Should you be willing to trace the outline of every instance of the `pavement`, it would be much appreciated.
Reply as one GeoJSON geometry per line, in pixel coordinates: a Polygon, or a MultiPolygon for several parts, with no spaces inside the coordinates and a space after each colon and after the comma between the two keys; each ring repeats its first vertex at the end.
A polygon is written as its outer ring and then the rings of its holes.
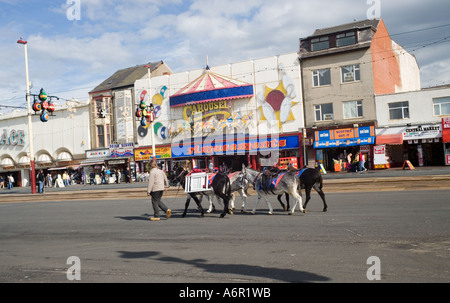
{"type": "MultiPolygon", "coordinates": [[[[450,166],[437,166],[435,167],[417,167],[413,170],[397,168],[386,169],[382,170],[371,170],[359,173],[337,172],[330,172],[323,175],[324,182],[323,189],[325,193],[366,192],[391,191],[412,190],[450,190],[450,166]]],[[[31,194],[31,187],[26,187],[20,188],[16,187],[11,190],[4,189],[0,189],[0,203],[23,202],[56,201],[83,200],[146,199],[146,182],[133,182],[131,183],[97,185],[74,185],[62,188],[46,188],[44,194],[31,194]]],[[[166,197],[185,197],[183,189],[179,187],[170,187],[168,191],[163,195],[166,197]]],[[[249,195],[256,195],[255,191],[250,188],[249,195]]]]}

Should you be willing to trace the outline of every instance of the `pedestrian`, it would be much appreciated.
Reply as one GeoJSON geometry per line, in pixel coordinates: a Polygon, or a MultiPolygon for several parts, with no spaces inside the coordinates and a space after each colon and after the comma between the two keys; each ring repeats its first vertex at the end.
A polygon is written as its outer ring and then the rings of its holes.
{"type": "Polygon", "coordinates": [[[367,170],[364,165],[365,163],[365,156],[361,151],[359,154],[359,170],[360,172],[365,171],[367,170]]]}
{"type": "Polygon", "coordinates": [[[164,190],[168,190],[169,184],[167,178],[165,174],[162,170],[158,168],[156,161],[151,161],[150,165],[150,169],[149,180],[147,190],[147,196],[151,196],[152,204],[154,212],[154,216],[150,218],[150,221],[160,221],[159,210],[160,207],[166,214],[166,218],[169,219],[171,215],[172,210],[167,208],[167,207],[161,200],[164,190]]]}
{"type": "Polygon", "coordinates": [[[4,180],[3,176],[0,175],[0,189],[4,189],[5,185],[4,187],[4,180]]]}
{"type": "Polygon", "coordinates": [[[101,172],[101,184],[107,184],[106,179],[106,172],[104,167],[101,172]]]}
{"type": "Polygon", "coordinates": [[[15,181],[13,176],[12,175],[11,173],[8,177],[8,183],[7,188],[9,189],[13,189],[14,185],[14,181],[15,181]]]}
{"type": "Polygon", "coordinates": [[[45,179],[43,171],[44,170],[40,170],[37,175],[36,180],[37,178],[38,188],[38,193],[43,193],[44,191],[44,183],[45,179]]]}

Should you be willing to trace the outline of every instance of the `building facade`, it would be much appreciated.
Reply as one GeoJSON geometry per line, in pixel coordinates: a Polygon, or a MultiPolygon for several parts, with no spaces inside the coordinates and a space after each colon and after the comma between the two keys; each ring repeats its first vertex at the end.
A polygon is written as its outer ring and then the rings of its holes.
{"type": "Polygon", "coordinates": [[[135,82],[136,97],[150,95],[149,99],[154,106],[154,123],[142,126],[137,120],[138,136],[137,141],[139,145],[135,150],[135,158],[140,172],[147,171],[146,165],[152,154],[152,131],[155,139],[156,158],[166,167],[170,169],[177,164],[187,167],[200,169],[225,167],[240,170],[243,164],[258,168],[277,164],[281,158],[293,158],[297,165],[303,159],[302,132],[304,126],[300,71],[297,52],[283,55],[206,68],[159,77],[151,78],[151,93],[147,95],[148,83],[144,78],[135,82]]]}
{"type": "Polygon", "coordinates": [[[137,141],[137,128],[134,122],[135,96],[134,81],[141,79],[148,81],[149,71],[150,68],[150,77],[154,77],[171,74],[171,69],[162,61],[139,65],[119,70],[89,92],[90,106],[90,117],[91,143],[92,149],[85,152],[87,159],[84,164],[89,165],[91,170],[96,171],[102,166],[113,170],[134,171],[134,146],[137,141]]]}
{"type": "Polygon", "coordinates": [[[302,67],[303,93],[304,98],[308,148],[307,152],[308,166],[312,167],[318,162],[324,165],[327,170],[340,170],[345,166],[334,164],[345,162],[348,154],[364,153],[369,165],[373,160],[373,148],[375,141],[377,122],[375,95],[393,93],[420,89],[420,75],[418,66],[414,57],[408,53],[391,39],[382,20],[365,20],[328,28],[316,30],[312,36],[300,40],[299,58],[302,67]]]}
{"type": "MultiPolygon", "coordinates": [[[[67,101],[65,105],[57,107],[46,123],[42,123],[38,114],[32,116],[35,166],[36,172],[41,169],[46,173],[56,176],[66,171],[72,174],[78,171],[82,162],[85,158],[85,150],[90,149],[89,102],[67,101]]],[[[14,186],[30,186],[30,135],[28,129],[28,116],[27,111],[16,111],[0,117],[0,175],[4,177],[12,175],[15,181],[14,186]]]]}
{"type": "Polygon", "coordinates": [[[447,159],[450,154],[447,121],[450,116],[450,85],[426,88],[419,91],[391,94],[379,95],[375,97],[378,122],[376,144],[380,150],[380,157],[376,164],[380,165],[387,164],[391,167],[403,166],[405,160],[409,160],[414,166],[425,166],[450,164],[447,159]],[[383,156],[382,150],[386,151],[383,156]]]}

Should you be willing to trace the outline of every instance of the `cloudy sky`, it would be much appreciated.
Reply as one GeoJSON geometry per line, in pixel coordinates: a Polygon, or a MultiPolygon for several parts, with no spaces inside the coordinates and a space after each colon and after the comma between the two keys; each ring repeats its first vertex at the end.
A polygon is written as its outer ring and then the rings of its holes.
{"type": "MultiPolygon", "coordinates": [[[[248,60],[298,51],[299,38],[310,36],[315,29],[338,25],[375,16],[383,18],[392,39],[416,56],[421,70],[422,87],[450,84],[450,33],[450,0],[398,0],[394,1],[380,0],[279,0],[275,1],[261,0],[39,0],[0,0],[0,105],[25,106],[25,70],[23,46],[16,43],[20,37],[28,41],[29,76],[33,85],[32,92],[37,94],[42,86],[47,93],[68,99],[88,100],[88,92],[119,69],[141,64],[162,60],[168,64],[175,73],[205,67],[207,55],[211,66],[248,60]]],[[[11,110],[0,109],[1,114],[11,110]]]]}

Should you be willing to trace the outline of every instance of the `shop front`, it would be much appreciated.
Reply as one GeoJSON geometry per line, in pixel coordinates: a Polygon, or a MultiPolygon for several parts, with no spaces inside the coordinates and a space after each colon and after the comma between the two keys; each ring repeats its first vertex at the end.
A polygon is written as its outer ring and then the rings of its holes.
{"type": "Polygon", "coordinates": [[[450,165],[450,117],[446,117],[442,118],[442,138],[444,153],[444,159],[445,165],[450,165]]]}
{"type": "Polygon", "coordinates": [[[427,125],[409,126],[393,127],[377,129],[376,146],[380,152],[379,159],[381,159],[381,150],[384,145],[385,167],[402,167],[407,159],[413,166],[423,166],[444,165],[446,151],[443,136],[443,126],[438,124],[425,124],[427,125]]]}
{"type": "MultiPolygon", "coordinates": [[[[152,159],[153,151],[152,147],[144,147],[134,148],[134,152],[135,170],[136,180],[140,181],[144,181],[144,175],[150,171],[150,163],[152,159]]],[[[171,153],[171,146],[156,146],[155,149],[156,160],[159,166],[166,172],[172,168],[173,164],[171,153]]]]}
{"type": "Polygon", "coordinates": [[[316,163],[322,164],[326,171],[341,171],[347,169],[347,165],[349,156],[350,154],[350,162],[355,161],[355,156],[360,153],[361,153],[365,156],[365,168],[373,168],[373,146],[375,143],[375,125],[368,125],[370,126],[352,127],[353,128],[346,127],[317,130],[314,131],[314,141],[313,146],[315,150],[315,155],[316,163]]]}

